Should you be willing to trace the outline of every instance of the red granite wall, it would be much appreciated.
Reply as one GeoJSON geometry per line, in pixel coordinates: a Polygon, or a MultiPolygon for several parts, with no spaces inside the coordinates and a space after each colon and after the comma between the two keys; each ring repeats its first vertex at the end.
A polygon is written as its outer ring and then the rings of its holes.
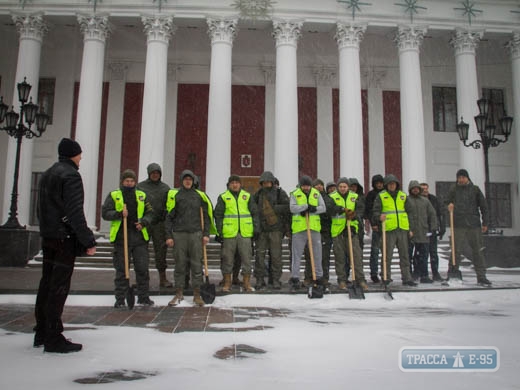
{"type": "Polygon", "coordinates": [[[384,132],[385,156],[385,174],[394,174],[402,182],[402,167],[401,144],[401,129],[400,106],[400,91],[383,91],[383,110],[384,132]]]}
{"type": "Polygon", "coordinates": [[[200,188],[204,189],[205,185],[207,142],[208,105],[209,95],[209,84],[178,84],[178,91],[177,116],[176,130],[175,170],[174,185],[176,187],[180,186],[179,176],[184,169],[190,169],[201,178],[200,188]]]}
{"type": "Polygon", "coordinates": [[[243,176],[260,176],[264,168],[264,148],[265,108],[265,86],[246,86],[232,85],[232,119],[231,142],[231,173],[243,176]],[[250,164],[248,168],[248,157],[244,156],[244,160],[242,165],[242,155],[251,155],[250,164]]]}
{"type": "MultiPolygon", "coordinates": [[[[317,92],[316,88],[302,87],[298,87],[298,165],[299,177],[303,175],[307,175],[314,179],[317,177],[317,92]]],[[[295,178],[295,184],[298,178],[295,178]]]]}
{"type": "Polygon", "coordinates": [[[121,171],[128,169],[133,169],[138,175],[139,165],[140,143],[141,132],[142,110],[144,87],[144,83],[126,83],[125,90],[123,120],[122,146],[121,157],[121,171]]]}

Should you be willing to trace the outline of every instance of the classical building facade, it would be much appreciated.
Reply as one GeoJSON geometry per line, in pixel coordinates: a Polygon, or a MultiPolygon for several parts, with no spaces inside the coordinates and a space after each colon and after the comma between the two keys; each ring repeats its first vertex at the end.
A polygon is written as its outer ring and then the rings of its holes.
{"type": "MultiPolygon", "coordinates": [[[[179,186],[178,174],[188,168],[201,177],[201,185],[215,202],[232,172],[255,180],[265,170],[272,170],[286,190],[292,190],[302,173],[329,181],[341,176],[356,177],[368,191],[372,174],[396,173],[406,191],[410,180],[426,181],[441,196],[455,179],[457,168],[467,168],[473,181],[484,189],[484,159],[482,149],[466,148],[459,139],[455,125],[462,119],[470,125],[470,141],[478,137],[473,117],[478,114],[477,100],[484,95],[491,100],[492,122],[507,114],[515,118],[509,141],[489,150],[490,192],[494,225],[509,234],[520,234],[519,163],[520,79],[520,5],[513,0],[463,1],[434,0],[406,1],[371,0],[370,4],[344,0],[291,0],[265,1],[200,0],[7,0],[0,3],[0,95],[17,110],[16,83],[26,78],[33,87],[30,95],[53,117],[43,137],[23,141],[19,183],[19,222],[36,227],[34,205],[38,176],[56,160],[56,145],[62,137],[73,137],[81,143],[84,151],[81,168],[86,194],[85,208],[89,223],[104,232],[108,228],[100,219],[100,202],[119,182],[119,172],[130,167],[144,180],[148,163],[157,162],[163,166],[163,180],[171,186],[179,186]],[[266,10],[251,8],[263,4],[266,10]]],[[[11,196],[16,142],[2,131],[0,138],[1,219],[7,219],[11,196]]]]}

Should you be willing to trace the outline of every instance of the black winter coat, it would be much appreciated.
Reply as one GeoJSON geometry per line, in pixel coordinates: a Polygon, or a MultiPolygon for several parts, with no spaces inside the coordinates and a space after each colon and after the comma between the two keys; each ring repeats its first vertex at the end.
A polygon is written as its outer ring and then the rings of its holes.
{"type": "Polygon", "coordinates": [[[482,225],[488,226],[489,220],[489,216],[486,199],[485,198],[479,187],[470,182],[466,185],[462,185],[456,184],[451,188],[447,198],[447,204],[454,203],[454,223],[455,227],[466,228],[472,227],[477,228],[481,227],[481,217],[482,219],[482,225]]]}
{"type": "Polygon", "coordinates": [[[75,163],[69,159],[61,159],[43,173],[39,187],[38,210],[38,214],[40,225],[40,233],[41,237],[49,239],[63,239],[75,235],[80,244],[85,248],[90,248],[96,245],[94,234],[88,226],[86,220],[84,213],[84,190],[81,176],[75,163]]]}

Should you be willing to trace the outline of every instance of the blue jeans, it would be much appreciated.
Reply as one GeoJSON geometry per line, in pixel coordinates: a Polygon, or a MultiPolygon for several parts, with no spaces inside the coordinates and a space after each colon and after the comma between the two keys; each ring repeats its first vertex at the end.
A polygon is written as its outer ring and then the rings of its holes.
{"type": "Polygon", "coordinates": [[[379,253],[381,245],[381,232],[377,231],[372,231],[371,249],[370,254],[370,270],[371,276],[377,276],[378,270],[378,261],[379,253]]]}
{"type": "Polygon", "coordinates": [[[429,243],[414,243],[410,242],[409,249],[410,259],[412,260],[410,263],[410,271],[414,277],[424,278],[428,277],[428,267],[429,243]],[[413,272],[412,269],[412,264],[413,266],[413,272]]]}

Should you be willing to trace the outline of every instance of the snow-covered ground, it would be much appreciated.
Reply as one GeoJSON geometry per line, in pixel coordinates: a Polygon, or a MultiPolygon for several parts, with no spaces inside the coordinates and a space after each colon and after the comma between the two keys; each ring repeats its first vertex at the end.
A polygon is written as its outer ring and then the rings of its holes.
{"type": "MultiPolygon", "coordinates": [[[[46,354],[32,346],[32,334],[13,333],[0,329],[0,381],[2,389],[67,389],[85,387],[73,380],[111,371],[132,370],[156,374],[140,380],[97,385],[109,389],[254,389],[283,390],[308,388],[323,389],[337,388],[346,389],[519,389],[520,347],[518,328],[520,321],[520,290],[482,290],[467,291],[394,293],[395,301],[386,301],[380,293],[367,294],[366,301],[350,300],[346,294],[337,294],[311,300],[304,295],[231,295],[217,298],[213,306],[220,308],[245,307],[285,308],[291,312],[286,316],[257,318],[233,324],[237,329],[259,325],[271,327],[266,330],[166,333],[150,328],[82,326],[77,330],[66,332],[67,336],[85,345],[82,352],[66,355],[46,354]],[[493,346],[500,350],[500,368],[494,373],[443,372],[417,373],[402,372],[399,367],[399,350],[406,346],[493,346]],[[250,354],[244,359],[218,359],[213,355],[222,348],[242,344],[265,350],[263,354],[250,354]]],[[[112,296],[70,296],[67,305],[112,305],[112,296]]],[[[34,304],[34,295],[2,295],[0,303],[34,304]]],[[[166,305],[169,297],[154,297],[157,305],[166,305]]]]}

